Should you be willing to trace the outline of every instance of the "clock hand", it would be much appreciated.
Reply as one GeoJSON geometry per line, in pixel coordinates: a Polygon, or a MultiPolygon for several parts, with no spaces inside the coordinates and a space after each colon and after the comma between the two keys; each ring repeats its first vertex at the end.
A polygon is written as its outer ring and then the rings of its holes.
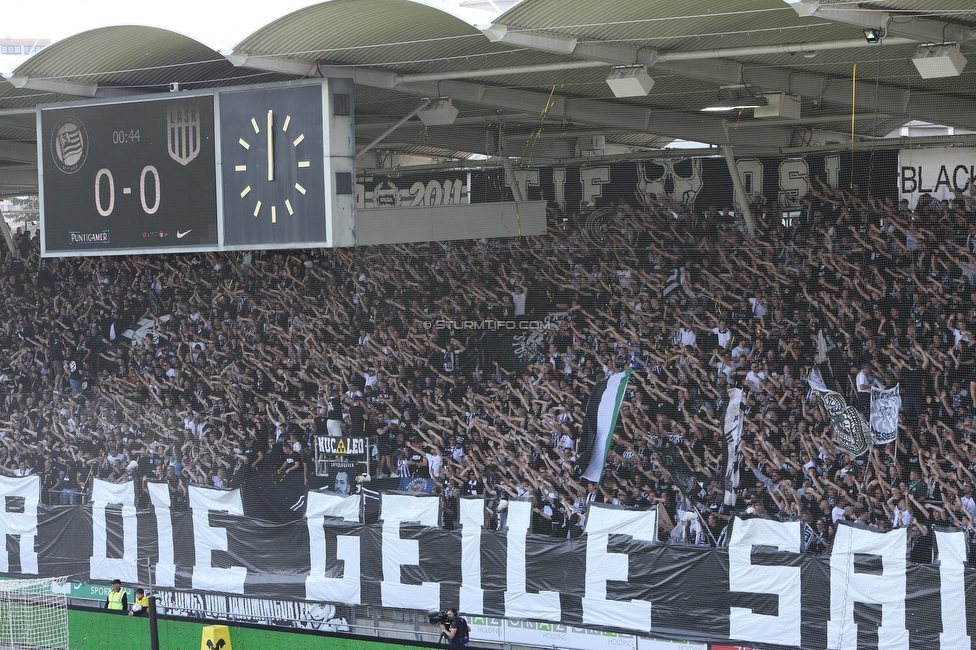
{"type": "Polygon", "coordinates": [[[267,117],[267,129],[268,167],[268,181],[274,181],[274,159],[273,136],[273,127],[274,121],[273,114],[273,110],[268,110],[267,117]]]}

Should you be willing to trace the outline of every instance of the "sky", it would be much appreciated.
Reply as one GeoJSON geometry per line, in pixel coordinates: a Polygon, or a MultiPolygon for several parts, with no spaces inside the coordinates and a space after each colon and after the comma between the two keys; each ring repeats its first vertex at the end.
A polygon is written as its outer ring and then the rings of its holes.
{"type": "MultiPolygon", "coordinates": [[[[0,4],[0,37],[50,39],[54,41],[95,28],[116,25],[145,25],[169,29],[193,38],[219,51],[230,49],[253,31],[277,18],[303,7],[316,4],[318,0],[276,0],[272,2],[251,0],[164,0],[160,2],[149,2],[145,0],[3,0],[0,4]]],[[[473,24],[491,22],[491,0],[475,3],[470,0],[421,0],[426,4],[448,10],[473,24]],[[484,6],[489,12],[471,8],[472,3],[484,6]]],[[[511,0],[498,0],[495,4],[500,7],[512,5],[511,0]]]]}

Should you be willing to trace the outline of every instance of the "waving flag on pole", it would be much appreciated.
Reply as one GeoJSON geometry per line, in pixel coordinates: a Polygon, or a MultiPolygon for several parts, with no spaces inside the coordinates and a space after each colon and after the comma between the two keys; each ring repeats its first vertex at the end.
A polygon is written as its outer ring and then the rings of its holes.
{"type": "Polygon", "coordinates": [[[854,406],[847,406],[843,396],[838,393],[827,388],[819,371],[814,367],[806,379],[812,391],[819,396],[833,425],[838,441],[852,457],[861,456],[869,451],[873,443],[873,436],[868,424],[864,422],[862,417],[854,406]]]}
{"type": "Polygon", "coordinates": [[[872,386],[869,424],[874,435],[875,445],[885,445],[897,440],[899,411],[902,404],[900,396],[900,384],[896,384],[893,388],[885,389],[872,386]]]}
{"type": "Polygon", "coordinates": [[[626,371],[612,374],[604,381],[599,382],[590,394],[586,410],[585,438],[579,463],[586,468],[581,477],[596,483],[600,480],[609,450],[612,443],[612,435],[617,423],[620,408],[631,372],[630,367],[626,371]]]}
{"type": "Polygon", "coordinates": [[[724,501],[725,505],[732,507],[736,506],[737,496],[735,490],[739,487],[740,479],[740,467],[743,456],[741,450],[742,431],[744,423],[741,410],[742,396],[742,389],[732,388],[728,390],[729,400],[725,415],[723,429],[728,448],[724,501]]]}

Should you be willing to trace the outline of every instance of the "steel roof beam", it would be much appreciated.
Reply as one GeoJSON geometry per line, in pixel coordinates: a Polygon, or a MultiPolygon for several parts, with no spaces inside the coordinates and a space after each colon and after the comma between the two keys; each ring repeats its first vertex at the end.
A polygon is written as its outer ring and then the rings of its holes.
{"type": "MultiPolygon", "coordinates": [[[[456,100],[505,108],[511,110],[537,112],[541,115],[545,112],[547,119],[555,122],[603,125],[640,132],[649,132],[696,141],[720,144],[727,142],[727,135],[720,119],[705,114],[658,111],[638,106],[517,89],[481,85],[460,81],[449,81],[423,84],[403,84],[395,88],[423,96],[447,95],[456,100]]],[[[761,137],[768,138],[769,146],[786,146],[794,129],[771,126],[761,137]]],[[[732,134],[733,142],[740,140],[745,143],[746,137],[732,134]]]]}
{"type": "Polygon", "coordinates": [[[16,88],[36,90],[66,95],[94,98],[98,90],[97,84],[87,84],[49,79],[39,79],[10,75],[4,75],[8,82],[16,88]]]}
{"type": "Polygon", "coordinates": [[[936,20],[898,13],[898,20],[892,20],[892,15],[885,11],[867,8],[851,8],[851,3],[846,0],[841,3],[825,0],[782,0],[789,5],[802,17],[812,16],[859,27],[880,29],[886,34],[899,34],[910,37],[917,42],[942,43],[947,42],[964,43],[974,38],[972,28],[963,24],[936,20]]]}
{"type": "MultiPolygon", "coordinates": [[[[455,80],[409,84],[396,84],[396,73],[358,67],[354,71],[354,82],[360,85],[395,90],[423,97],[450,96],[454,100],[538,115],[545,113],[550,122],[598,125],[636,132],[645,132],[702,142],[721,144],[728,142],[721,119],[703,114],[660,111],[633,105],[585,98],[575,98],[557,94],[487,85],[455,80]]],[[[787,146],[794,129],[771,126],[763,134],[769,146],[787,146]]],[[[324,67],[319,70],[323,76],[330,76],[331,70],[324,67]]],[[[738,136],[733,134],[733,144],[738,144],[738,136]]],[[[754,142],[752,133],[748,142],[754,142]]],[[[347,74],[349,69],[340,69],[347,74]]],[[[742,144],[746,143],[744,135],[742,144]]]]}
{"type": "MultiPolygon", "coordinates": [[[[0,140],[0,160],[18,163],[37,165],[37,147],[34,143],[0,140]]],[[[0,167],[0,174],[2,174],[5,168],[0,167]]]]}
{"type": "Polygon", "coordinates": [[[265,55],[255,55],[233,51],[225,51],[220,53],[236,67],[242,67],[271,72],[297,76],[309,76],[316,77],[320,76],[317,72],[318,64],[314,62],[303,61],[284,57],[265,55]]]}
{"type": "Polygon", "coordinates": [[[4,75],[7,81],[17,88],[27,89],[66,95],[91,98],[110,98],[138,94],[139,91],[126,88],[117,88],[109,86],[100,86],[96,84],[86,84],[64,80],[44,78],[37,78],[9,75],[4,75]]]}
{"type": "Polygon", "coordinates": [[[9,167],[0,168],[0,188],[5,187],[32,187],[36,188],[38,184],[38,171],[36,166],[22,166],[18,165],[13,168],[9,167]]]}
{"type": "MultiPolygon", "coordinates": [[[[852,106],[851,80],[766,66],[756,66],[729,60],[735,56],[752,56],[762,54],[787,53],[857,47],[880,47],[861,38],[836,41],[678,52],[656,52],[646,49],[642,55],[638,49],[617,46],[617,50],[629,51],[613,60],[599,59],[618,65],[630,65],[641,56],[647,61],[655,61],[653,69],[689,78],[708,81],[719,84],[750,84],[768,92],[777,91],[819,99],[842,106],[852,106]],[[709,65],[701,65],[700,59],[709,59],[709,65]]],[[[857,109],[862,110],[874,109],[877,96],[879,112],[976,129],[976,117],[969,102],[940,94],[912,91],[888,84],[877,85],[873,81],[857,83],[857,109]],[[912,113],[908,112],[910,99],[912,103],[912,113]]],[[[518,34],[529,33],[512,30],[503,25],[492,25],[490,29],[503,41],[531,47],[530,42],[521,40],[518,34]]],[[[913,43],[911,39],[889,37],[883,42],[891,45],[913,43]]],[[[573,56],[586,57],[590,54],[580,46],[572,52],[573,56]]],[[[611,49],[605,49],[602,54],[607,56],[611,49]]],[[[557,51],[541,47],[537,48],[546,51],[557,51]]]]}
{"type": "Polygon", "coordinates": [[[385,140],[379,148],[372,151],[393,152],[407,148],[430,147],[461,154],[501,155],[522,156],[535,162],[571,158],[576,155],[577,135],[565,136],[555,130],[552,137],[533,137],[529,134],[505,135],[503,152],[498,151],[497,142],[498,131],[494,129],[479,129],[473,127],[460,129],[440,129],[428,128],[420,139],[416,137],[416,132],[411,133],[400,130],[385,140]]]}
{"type": "Polygon", "coordinates": [[[475,78],[524,74],[592,68],[597,67],[607,67],[607,63],[601,60],[584,60],[558,63],[479,69],[463,70],[439,73],[413,74],[397,75],[397,84],[405,84],[429,81],[470,78],[475,78]]]}

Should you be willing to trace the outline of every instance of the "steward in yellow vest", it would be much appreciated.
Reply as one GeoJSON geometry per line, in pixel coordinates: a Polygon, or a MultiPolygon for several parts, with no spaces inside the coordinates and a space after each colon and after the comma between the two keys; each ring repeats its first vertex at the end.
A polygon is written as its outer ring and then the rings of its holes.
{"type": "Polygon", "coordinates": [[[107,594],[106,606],[108,610],[123,613],[128,609],[127,594],[121,587],[121,581],[118,579],[112,581],[112,590],[107,594]]]}

